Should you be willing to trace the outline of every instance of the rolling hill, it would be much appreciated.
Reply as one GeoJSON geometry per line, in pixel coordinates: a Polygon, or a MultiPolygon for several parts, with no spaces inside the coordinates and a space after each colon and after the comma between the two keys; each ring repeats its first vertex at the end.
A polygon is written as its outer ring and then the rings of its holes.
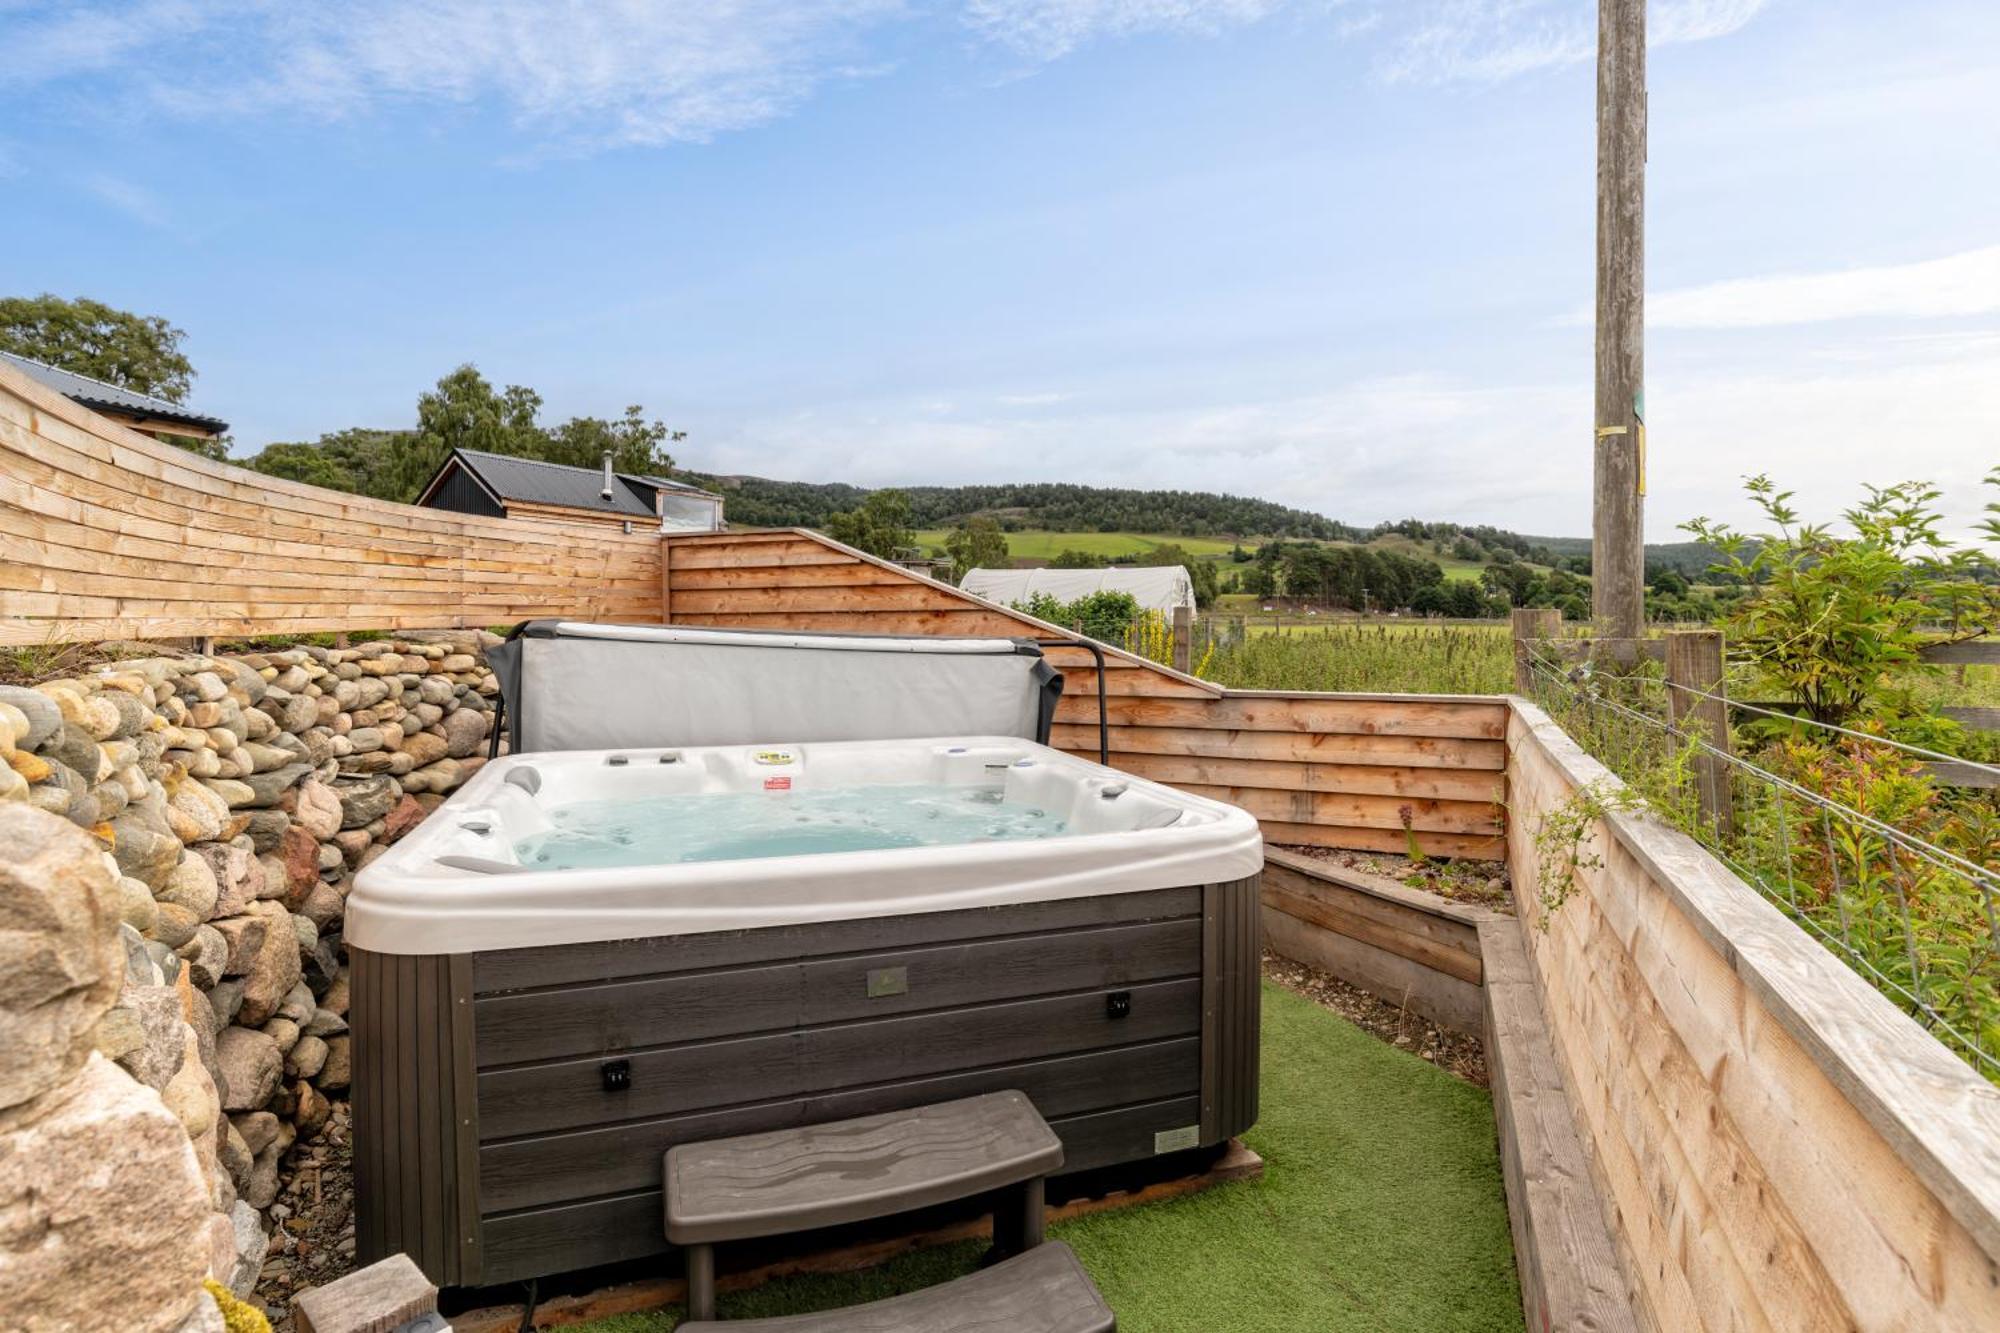
{"type": "MultiPolygon", "coordinates": [[[[1452,578],[1476,578],[1488,552],[1504,549],[1530,564],[1547,565],[1590,553],[1590,538],[1530,536],[1488,526],[1412,519],[1365,528],[1275,502],[1208,492],[1095,487],[1063,483],[1027,483],[1007,485],[901,487],[909,500],[919,543],[941,545],[947,530],[972,516],[990,516],[1008,530],[1011,552],[1020,559],[1047,559],[1068,548],[1113,559],[1140,555],[1166,542],[1177,542],[1202,558],[1224,558],[1232,545],[1256,546],[1269,539],[1310,540],[1368,545],[1437,561],[1452,578]],[[1476,557],[1454,552],[1461,537],[1478,549],[1476,557]]],[[[830,515],[858,507],[870,490],[845,483],[816,483],[688,472],[687,479],[725,494],[728,519],[738,525],[823,527],[830,515]]],[[[1691,577],[1707,569],[1712,554],[1698,542],[1649,544],[1647,564],[1669,566],[1691,577]]]]}

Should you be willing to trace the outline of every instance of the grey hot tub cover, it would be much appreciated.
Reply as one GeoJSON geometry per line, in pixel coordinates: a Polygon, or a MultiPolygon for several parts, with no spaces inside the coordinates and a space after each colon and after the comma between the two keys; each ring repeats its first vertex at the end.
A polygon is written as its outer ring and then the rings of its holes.
{"type": "Polygon", "coordinates": [[[1046,744],[1063,683],[1033,640],[778,632],[537,620],[524,623],[487,656],[500,684],[510,752],[996,735],[1018,736],[1046,744]]]}

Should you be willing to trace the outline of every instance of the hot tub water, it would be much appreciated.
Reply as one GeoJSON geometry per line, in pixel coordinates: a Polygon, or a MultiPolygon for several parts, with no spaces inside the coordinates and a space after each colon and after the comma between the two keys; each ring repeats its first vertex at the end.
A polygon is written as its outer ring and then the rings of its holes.
{"type": "Polygon", "coordinates": [[[920,784],[677,795],[673,797],[579,802],[550,810],[553,827],[512,844],[522,867],[552,870],[625,867],[1047,838],[1067,832],[1065,822],[1036,807],[1003,802],[1000,788],[920,784]]]}

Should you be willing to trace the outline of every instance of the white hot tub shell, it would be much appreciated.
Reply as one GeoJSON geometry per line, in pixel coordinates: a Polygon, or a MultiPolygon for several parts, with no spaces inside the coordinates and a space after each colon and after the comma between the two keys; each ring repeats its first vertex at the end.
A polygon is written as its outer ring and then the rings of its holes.
{"type": "Polygon", "coordinates": [[[1026,1092],[1065,1141],[1067,1171],[1214,1146],[1249,1127],[1256,1116],[1259,830],[1250,815],[1017,738],[976,737],[535,753],[495,761],[356,878],[345,925],[351,965],[359,1259],[406,1251],[440,1284],[482,1286],[661,1252],[660,1158],[675,1143],[837,1118],[1012,1087],[1026,1092]],[[597,868],[551,869],[521,863],[516,844],[548,830],[565,807],[750,792],[780,802],[811,791],[901,786],[980,788],[1062,820],[1062,832],[1041,838],[597,868]]]}
{"type": "Polygon", "coordinates": [[[927,741],[842,742],[536,754],[490,762],[437,812],[360,873],[348,903],[346,938],[352,946],[388,954],[437,954],[772,926],[1071,898],[1247,877],[1261,870],[1261,838],[1254,819],[1241,810],[1117,772],[1024,740],[991,737],[927,741]],[[762,791],[774,802],[817,789],[901,784],[1001,788],[1003,804],[1044,807],[1066,823],[1063,835],[1042,839],[605,869],[539,870],[516,861],[514,844],[551,827],[551,810],[598,801],[672,800],[694,794],[762,791]]]}

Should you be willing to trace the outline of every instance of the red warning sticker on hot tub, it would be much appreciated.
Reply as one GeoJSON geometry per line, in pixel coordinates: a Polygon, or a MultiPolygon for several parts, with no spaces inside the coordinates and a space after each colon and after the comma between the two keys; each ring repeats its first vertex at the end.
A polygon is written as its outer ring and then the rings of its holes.
{"type": "Polygon", "coordinates": [[[788,776],[773,776],[765,779],[763,783],[764,791],[789,791],[792,786],[792,778],[788,776]]]}

